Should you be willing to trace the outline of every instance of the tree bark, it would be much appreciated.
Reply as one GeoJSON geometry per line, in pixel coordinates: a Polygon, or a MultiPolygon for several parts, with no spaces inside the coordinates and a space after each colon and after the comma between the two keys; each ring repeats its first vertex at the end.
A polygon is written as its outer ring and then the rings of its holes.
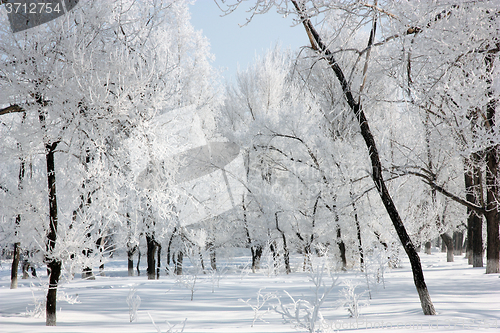
{"type": "Polygon", "coordinates": [[[154,236],[146,234],[147,250],[147,272],[148,280],[154,280],[156,275],[155,273],[156,269],[155,259],[156,247],[157,249],[156,243],[154,239],[154,236]]]}
{"type": "Polygon", "coordinates": [[[134,269],[133,256],[135,252],[135,247],[132,249],[128,249],[127,253],[128,265],[128,276],[134,276],[134,269]]]}
{"type": "Polygon", "coordinates": [[[17,289],[18,285],[18,270],[20,259],[20,244],[21,243],[18,242],[14,243],[13,256],[13,260],[11,268],[11,282],[10,289],[17,289]]]}
{"type": "Polygon", "coordinates": [[[455,255],[462,255],[463,251],[463,232],[459,231],[455,231],[454,233],[453,231],[454,252],[455,255]]]}
{"type": "Polygon", "coordinates": [[[260,263],[263,251],[263,247],[259,245],[255,246],[252,246],[251,248],[252,260],[252,272],[255,273],[257,269],[260,269],[260,263]]]}
{"type": "Polygon", "coordinates": [[[498,199],[498,187],[497,183],[498,167],[497,147],[493,147],[488,151],[487,156],[486,188],[487,204],[486,209],[487,237],[487,246],[486,255],[487,259],[486,270],[486,274],[496,273],[500,273],[500,268],[499,264],[500,254],[499,223],[498,199]]]}
{"type": "Polygon", "coordinates": [[[217,268],[216,250],[213,244],[210,244],[209,248],[210,258],[210,263],[212,270],[216,270],[217,268]]]}
{"type": "Polygon", "coordinates": [[[452,237],[447,234],[448,233],[444,233],[440,235],[440,236],[443,241],[444,242],[442,243],[446,245],[447,253],[447,262],[454,262],[454,250],[453,241],[452,237]]]}
{"type": "MultiPolygon", "coordinates": [[[[499,223],[500,215],[498,201],[499,189],[498,182],[499,144],[494,144],[486,151],[486,161],[487,165],[486,172],[486,192],[487,200],[486,207],[487,241],[486,258],[487,256],[486,274],[496,273],[500,273],[500,246],[499,223]]],[[[499,134],[494,132],[495,127],[496,107],[497,102],[494,96],[494,91],[492,78],[494,62],[497,57],[497,52],[493,53],[489,53],[485,58],[485,62],[487,67],[487,73],[491,75],[487,79],[489,100],[486,109],[486,126],[493,136],[499,134]]],[[[500,47],[500,44],[497,44],[497,51],[500,47]]]]}
{"type": "Polygon", "coordinates": [[[198,253],[203,274],[206,274],[205,270],[205,266],[204,261],[203,254],[200,248],[198,252],[198,253]]]}
{"type": "MultiPolygon", "coordinates": [[[[410,261],[415,285],[421,302],[421,306],[425,315],[435,315],[436,313],[425,282],[420,259],[412,241],[408,234],[395,205],[385,184],[382,172],[382,167],[376,145],[361,104],[355,101],[351,91],[350,85],[334,56],[323,42],[310,21],[305,15],[302,7],[298,5],[297,1],[291,0],[297,10],[311,42],[311,46],[327,61],[335,74],[342,88],[345,97],[360,126],[362,136],[366,144],[372,167],[372,179],[383,203],[410,261]]],[[[373,29],[370,38],[372,43],[375,34],[373,29]]]]}
{"type": "MultiPolygon", "coordinates": [[[[344,272],[347,268],[346,249],[345,244],[342,238],[340,226],[339,221],[339,217],[336,203],[332,206],[330,211],[335,214],[334,215],[336,226],[336,242],[339,249],[339,250],[342,266],[341,268],[344,272]]],[[[334,196],[334,200],[336,201],[336,196],[334,196]]]]}
{"type": "Polygon", "coordinates": [[[427,241],[425,244],[425,253],[429,255],[432,253],[432,245],[431,241],[427,241]]]}
{"type": "MultiPolygon", "coordinates": [[[[13,260],[11,270],[11,282],[10,289],[16,289],[18,286],[18,270],[21,253],[20,242],[14,242],[13,260]]],[[[25,174],[25,162],[24,158],[21,158],[19,171],[18,178],[18,189],[20,192],[23,188],[23,182],[25,174]]],[[[16,229],[19,227],[21,220],[21,214],[17,214],[15,223],[16,225],[16,229]]],[[[16,230],[15,235],[18,236],[18,231],[16,230]]],[[[23,117],[23,121],[26,116],[26,112],[23,117]]],[[[21,144],[18,143],[18,147],[21,148],[21,144]]]]}
{"type": "Polygon", "coordinates": [[[283,254],[285,266],[286,274],[290,274],[291,272],[289,256],[289,251],[287,245],[285,233],[279,228],[278,219],[278,212],[275,212],[275,216],[276,228],[280,233],[282,237],[283,243],[283,248],[284,254],[283,254]]]}
{"type": "Polygon", "coordinates": [[[171,250],[174,237],[176,233],[176,229],[175,227],[170,237],[167,248],[167,266],[169,266],[171,262],[175,262],[175,260],[171,254],[172,252],[172,250],[171,250]]]}
{"type": "Polygon", "coordinates": [[[55,163],[54,157],[57,144],[58,143],[46,144],[46,160],[47,170],[48,188],[49,210],[49,230],[47,236],[47,266],[49,274],[49,287],[46,302],[46,326],[56,326],[56,315],[57,289],[61,271],[61,261],[57,258],[51,258],[52,252],[55,247],[57,239],[58,219],[58,214],[56,190],[55,163]]]}
{"type": "MultiPolygon", "coordinates": [[[[483,267],[483,249],[482,226],[482,215],[480,215],[475,211],[467,207],[468,218],[467,216],[467,251],[468,263],[473,265],[473,267],[483,267]]],[[[464,172],[464,177],[466,193],[466,200],[480,206],[484,205],[482,197],[482,176],[480,168],[477,164],[480,160],[478,154],[474,154],[470,160],[466,160],[466,168],[469,169],[464,172]]]]}
{"type": "Polygon", "coordinates": [[[137,248],[138,254],[138,258],[136,267],[137,275],[140,276],[140,267],[141,253],[139,245],[137,248]]]}
{"type": "Polygon", "coordinates": [[[161,252],[162,248],[161,244],[155,242],[157,246],[157,261],[156,278],[158,279],[160,278],[161,262],[161,252]]]}
{"type": "Polygon", "coordinates": [[[183,257],[184,255],[182,251],[179,251],[175,260],[175,269],[174,273],[177,275],[182,275],[183,267],[183,257]]]}
{"type": "Polygon", "coordinates": [[[358,247],[360,259],[360,267],[362,272],[364,272],[365,268],[364,259],[364,253],[362,244],[361,231],[360,223],[359,222],[355,202],[354,202],[352,193],[350,193],[351,195],[352,204],[356,229],[357,236],[358,242],[358,247]]]}
{"type": "Polygon", "coordinates": [[[337,237],[337,244],[339,249],[342,265],[341,269],[345,271],[347,269],[346,250],[345,244],[342,239],[340,226],[337,223],[337,231],[336,229],[337,237]]]}

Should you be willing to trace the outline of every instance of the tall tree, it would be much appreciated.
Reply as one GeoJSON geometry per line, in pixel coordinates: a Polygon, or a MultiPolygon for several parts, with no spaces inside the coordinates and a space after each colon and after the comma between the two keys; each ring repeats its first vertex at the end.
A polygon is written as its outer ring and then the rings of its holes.
{"type": "MultiPolygon", "coordinates": [[[[425,283],[419,256],[394,203],[385,182],[383,174],[384,169],[382,165],[378,150],[364,110],[362,101],[365,95],[365,88],[370,60],[370,55],[372,48],[376,43],[378,17],[380,13],[376,5],[363,6],[356,3],[335,2],[327,3],[317,3],[313,0],[311,6],[307,7],[305,1],[292,1],[291,2],[299,17],[298,21],[303,25],[310,40],[312,49],[317,52],[318,57],[327,61],[330,68],[333,72],[341,88],[348,107],[357,121],[360,129],[361,135],[367,147],[371,166],[370,174],[384,206],[392,222],[404,248],[410,259],[413,272],[415,285],[419,294],[424,314],[433,315],[435,311],[425,283]],[[368,40],[368,44],[364,51],[359,53],[359,58],[365,57],[364,66],[356,80],[360,87],[356,97],[352,87],[352,77],[346,76],[334,53],[329,49],[311,22],[311,17],[316,15],[323,9],[332,11],[337,8],[345,10],[346,17],[354,13],[359,13],[359,23],[352,16],[345,19],[346,24],[353,22],[354,27],[362,25],[371,18],[371,32],[368,40]],[[367,6],[371,10],[366,10],[367,6]]],[[[253,8],[256,13],[265,13],[272,5],[277,5],[279,9],[284,12],[288,11],[287,4],[272,2],[257,1],[253,8]]]]}

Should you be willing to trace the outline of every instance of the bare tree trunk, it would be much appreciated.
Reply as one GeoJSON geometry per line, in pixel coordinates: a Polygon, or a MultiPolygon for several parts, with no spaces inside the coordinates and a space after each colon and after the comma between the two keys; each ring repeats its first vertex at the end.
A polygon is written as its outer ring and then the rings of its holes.
{"type": "Polygon", "coordinates": [[[160,244],[156,242],[157,248],[157,261],[156,278],[158,279],[160,278],[161,262],[161,251],[162,247],[161,244],[160,244]]]}
{"type": "Polygon", "coordinates": [[[46,145],[46,158],[48,183],[49,213],[49,230],[47,236],[47,251],[48,257],[45,259],[48,261],[47,266],[49,274],[49,287],[46,302],[46,326],[56,326],[56,315],[57,289],[61,271],[61,261],[56,258],[51,258],[51,253],[55,247],[57,239],[58,218],[58,214],[56,190],[55,165],[54,156],[57,143],[58,142],[46,145]]]}
{"type": "Polygon", "coordinates": [[[133,249],[129,249],[127,250],[128,268],[128,276],[134,276],[134,269],[133,256],[135,252],[136,248],[135,246],[133,249]]]}
{"type": "Polygon", "coordinates": [[[156,268],[155,259],[155,254],[157,246],[153,236],[148,234],[146,234],[147,250],[147,272],[148,280],[154,280],[155,278],[155,272],[156,268]]]}
{"type": "Polygon", "coordinates": [[[139,245],[137,249],[138,253],[138,258],[136,268],[138,277],[139,275],[140,277],[140,267],[141,253],[139,245]]]}
{"type": "Polygon", "coordinates": [[[217,268],[216,250],[213,244],[214,243],[210,243],[209,245],[210,263],[212,270],[216,270],[217,268]]]}
{"type": "MultiPolygon", "coordinates": [[[[426,285],[419,256],[408,234],[395,205],[385,184],[382,172],[382,167],[376,145],[361,104],[356,102],[351,91],[350,85],[334,56],[323,42],[310,21],[305,14],[302,6],[298,4],[296,0],[291,0],[297,10],[311,42],[312,48],[317,51],[327,61],[334,72],[341,86],[347,101],[360,126],[361,134],[366,144],[372,167],[372,179],[389,216],[395,228],[401,242],[409,258],[411,264],[415,285],[421,302],[421,306],[425,315],[435,315],[436,313],[426,285]]],[[[375,35],[376,22],[375,21],[370,35],[369,47],[372,46],[375,35]]]]}
{"type": "Polygon", "coordinates": [[[486,270],[486,274],[499,273],[500,271],[499,261],[500,257],[499,221],[498,200],[498,187],[497,183],[498,167],[497,147],[495,146],[488,151],[487,156],[486,188],[487,204],[486,209],[487,237],[487,246],[486,255],[487,259],[486,270]]]}
{"type": "MultiPolygon", "coordinates": [[[[467,255],[469,263],[473,265],[473,267],[483,267],[483,253],[482,216],[475,211],[467,207],[468,218],[467,216],[467,255]]],[[[478,154],[473,154],[472,158],[465,161],[467,170],[464,174],[466,193],[466,200],[479,206],[484,206],[482,191],[482,176],[480,167],[476,164],[480,162],[480,158],[478,154]]]]}
{"type": "Polygon", "coordinates": [[[440,236],[443,241],[443,244],[445,244],[447,249],[447,262],[454,262],[454,250],[453,241],[452,237],[447,234],[448,233],[444,233],[440,235],[440,236]]]}
{"type": "MultiPolygon", "coordinates": [[[[16,289],[18,286],[18,270],[21,253],[20,242],[14,243],[13,260],[11,270],[11,282],[10,289],[16,289]]],[[[21,157],[18,179],[18,190],[21,191],[23,187],[23,182],[25,174],[25,160],[21,157]]],[[[21,214],[17,214],[15,224],[17,229],[20,224],[21,220],[21,214]]],[[[18,231],[16,230],[14,235],[18,236],[18,231]]],[[[23,114],[23,121],[26,116],[26,113],[23,114]]],[[[18,147],[21,148],[21,144],[18,144],[18,147]]]]}
{"type": "MultiPolygon", "coordinates": [[[[495,144],[486,151],[486,161],[487,165],[486,172],[486,190],[487,202],[486,207],[487,243],[486,258],[487,256],[486,274],[496,273],[500,273],[500,246],[499,223],[500,214],[498,202],[499,198],[498,174],[499,170],[499,145],[495,144]]],[[[488,130],[494,135],[499,133],[494,133],[495,126],[496,108],[497,101],[494,97],[494,91],[492,78],[494,62],[497,57],[497,52],[487,54],[485,60],[488,73],[492,75],[487,78],[488,90],[488,95],[489,99],[486,112],[487,114],[486,125],[488,130]]],[[[500,47],[500,43],[497,43],[497,51],[500,47]]]]}
{"type": "Polygon", "coordinates": [[[462,255],[463,251],[463,232],[459,231],[455,231],[454,233],[453,231],[454,252],[455,255],[462,255]]]}
{"type": "Polygon", "coordinates": [[[174,273],[177,275],[182,275],[183,267],[183,259],[184,255],[182,251],[179,251],[175,260],[175,269],[174,273]]]}
{"type": "Polygon", "coordinates": [[[364,253],[362,244],[361,231],[360,223],[359,222],[355,202],[354,202],[352,193],[350,193],[354,215],[354,219],[356,227],[356,231],[358,240],[358,247],[360,259],[360,267],[362,272],[364,272],[365,268],[364,261],[364,253]]]}
{"type": "Polygon", "coordinates": [[[198,253],[199,257],[202,270],[204,274],[206,274],[205,269],[205,267],[203,255],[201,249],[199,249],[198,253]]]}
{"type": "Polygon", "coordinates": [[[260,269],[260,263],[263,251],[263,247],[259,245],[257,246],[253,246],[251,247],[252,259],[252,272],[255,273],[257,269],[260,269]]]}
{"type": "Polygon", "coordinates": [[[278,219],[278,212],[275,212],[275,216],[276,228],[280,233],[282,237],[283,243],[283,248],[284,254],[283,254],[286,272],[286,274],[292,273],[291,272],[289,257],[289,253],[287,245],[285,233],[279,228],[278,219]]]}
{"type": "Polygon", "coordinates": [[[432,245],[431,241],[427,241],[425,244],[425,253],[429,255],[432,253],[432,245]]]}
{"type": "Polygon", "coordinates": [[[171,261],[174,262],[175,260],[171,254],[172,252],[171,247],[172,249],[172,243],[177,230],[175,227],[174,230],[173,230],[168,243],[167,252],[167,266],[170,265],[171,261]]]}
{"type": "MultiPolygon", "coordinates": [[[[340,256],[342,265],[341,269],[345,271],[347,268],[346,249],[344,241],[343,242],[339,221],[339,217],[336,203],[334,204],[330,211],[335,214],[334,215],[336,226],[336,242],[339,249],[340,256]]],[[[334,196],[334,200],[336,201],[336,196],[334,196]]]]}
{"type": "MultiPolygon", "coordinates": [[[[18,242],[14,243],[13,256],[13,260],[11,268],[11,282],[10,289],[16,289],[18,286],[18,270],[20,259],[20,244],[21,243],[18,242]]],[[[17,218],[20,218],[19,214],[17,218]]]]}
{"type": "MultiPolygon", "coordinates": [[[[247,208],[245,202],[245,195],[243,195],[242,198],[243,221],[247,239],[247,244],[250,246],[252,259],[252,273],[255,273],[257,269],[260,269],[260,263],[263,251],[263,247],[260,245],[252,245],[252,241],[248,227],[247,214],[247,208]]],[[[248,166],[249,162],[246,163],[247,171],[247,178],[249,171],[248,166]]],[[[249,158],[247,153],[247,159],[249,158]]]]}
{"type": "Polygon", "coordinates": [[[341,235],[341,230],[339,225],[337,223],[337,231],[336,229],[337,235],[337,243],[340,253],[341,260],[342,264],[342,270],[346,270],[347,263],[346,256],[346,248],[341,235]]]}

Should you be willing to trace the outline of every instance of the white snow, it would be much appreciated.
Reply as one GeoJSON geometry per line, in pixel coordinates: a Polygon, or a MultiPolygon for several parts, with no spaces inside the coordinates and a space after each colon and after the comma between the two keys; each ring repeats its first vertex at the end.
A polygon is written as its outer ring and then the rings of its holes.
{"type": "MultiPolygon", "coordinates": [[[[35,309],[35,299],[43,302],[46,292],[37,286],[46,279],[43,266],[38,269],[40,280],[33,278],[25,280],[19,279],[19,289],[10,290],[10,261],[2,260],[0,270],[0,332],[159,332],[168,332],[170,325],[176,325],[171,331],[180,331],[186,318],[184,332],[297,332],[305,329],[295,329],[291,323],[283,323],[282,318],[273,311],[265,312],[267,308],[277,304],[276,299],[270,299],[259,314],[266,322],[258,320],[251,327],[254,316],[253,309],[239,299],[249,300],[250,304],[256,304],[257,293],[262,287],[261,294],[277,293],[284,304],[290,300],[285,294],[284,289],[295,299],[311,300],[314,290],[308,274],[301,271],[303,258],[297,255],[293,259],[294,272],[289,275],[282,273],[274,276],[266,266],[254,274],[249,267],[250,257],[244,256],[217,260],[219,267],[225,272],[219,280],[217,275],[209,273],[197,275],[193,301],[191,301],[191,290],[176,277],[162,275],[160,280],[147,280],[145,266],[141,276],[127,277],[126,259],[115,258],[106,264],[106,276],[98,276],[98,269],[94,270],[96,280],[83,281],[78,275],[72,280],[62,283],[58,293],[60,298],[65,297],[70,301],[58,300],[57,327],[45,327],[45,316],[34,317],[27,314],[35,309]],[[140,298],[136,321],[130,322],[131,315],[127,299],[129,295],[140,298]]],[[[381,284],[370,284],[372,299],[362,298],[370,304],[359,309],[361,316],[357,319],[350,319],[347,312],[341,305],[341,292],[344,287],[343,281],[357,281],[360,294],[366,289],[366,276],[359,272],[338,272],[338,284],[329,295],[321,309],[324,319],[323,332],[343,331],[348,332],[414,332],[500,332],[500,283],[499,274],[485,274],[485,268],[472,268],[462,256],[456,256],[453,263],[446,263],[446,254],[437,252],[430,255],[420,254],[427,284],[438,316],[423,316],[408,261],[403,260],[403,268],[387,269],[384,276],[385,290],[381,284]]],[[[187,278],[193,281],[192,268],[186,266],[187,278]]]]}

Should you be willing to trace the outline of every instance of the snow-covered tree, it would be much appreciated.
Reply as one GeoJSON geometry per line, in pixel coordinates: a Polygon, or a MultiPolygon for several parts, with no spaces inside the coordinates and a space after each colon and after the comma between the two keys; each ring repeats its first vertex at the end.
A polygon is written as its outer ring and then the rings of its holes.
{"type": "MultiPolygon", "coordinates": [[[[168,179],[174,176],[177,162],[167,160],[157,165],[153,149],[168,151],[168,147],[150,146],[154,140],[147,127],[155,116],[186,105],[206,106],[212,98],[207,41],[189,25],[188,5],[184,0],[138,2],[122,0],[102,3],[82,2],[69,13],[46,24],[14,34],[9,30],[6,18],[2,17],[1,39],[0,92],[2,123],[2,134],[7,138],[2,147],[2,174],[2,196],[10,198],[2,211],[10,230],[24,236],[24,240],[10,238],[8,242],[25,244],[31,236],[37,243],[49,270],[49,286],[46,305],[47,325],[56,325],[56,293],[62,269],[67,266],[93,267],[88,257],[92,253],[100,257],[99,251],[94,251],[97,241],[105,251],[104,237],[120,228],[116,226],[128,212],[123,210],[124,199],[133,191],[139,191],[130,201],[138,205],[134,209],[149,207],[151,214],[163,218],[172,213],[174,196],[167,188],[168,179]],[[138,189],[130,165],[130,152],[124,142],[133,135],[139,136],[146,147],[143,157],[154,167],[161,167],[167,170],[155,189],[138,189]],[[35,175],[28,182],[18,177],[19,165],[31,160],[35,175]],[[31,229],[27,230],[22,220],[29,218],[31,229]],[[42,174],[47,185],[41,187],[42,174]],[[17,218],[19,223],[11,224],[17,218]]],[[[210,125],[209,114],[201,116],[210,125]]]]}

